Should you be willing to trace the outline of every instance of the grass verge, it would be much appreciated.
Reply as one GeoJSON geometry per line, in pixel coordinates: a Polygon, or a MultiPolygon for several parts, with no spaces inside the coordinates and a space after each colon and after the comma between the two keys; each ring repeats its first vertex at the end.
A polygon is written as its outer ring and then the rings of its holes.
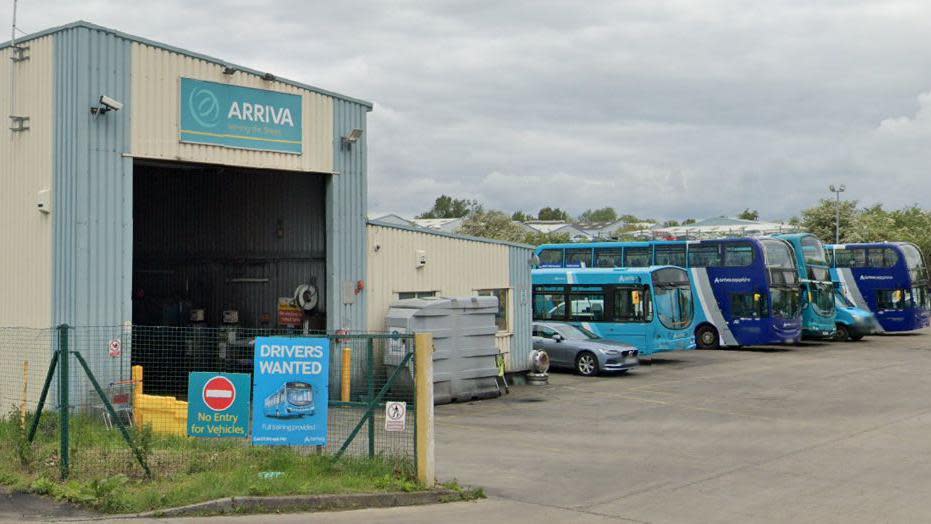
{"type": "Polygon", "coordinates": [[[0,419],[0,483],[16,490],[48,495],[108,513],[131,513],[168,508],[219,498],[241,496],[334,494],[415,491],[423,488],[416,482],[413,463],[408,459],[388,456],[335,458],[314,453],[313,448],[255,447],[240,439],[200,439],[157,435],[148,430],[132,430],[133,435],[153,473],[153,478],[147,479],[117,430],[107,430],[96,417],[74,416],[71,423],[71,474],[67,481],[59,481],[58,429],[55,414],[42,415],[35,443],[26,442],[26,429],[21,426],[19,413],[0,419]]]}

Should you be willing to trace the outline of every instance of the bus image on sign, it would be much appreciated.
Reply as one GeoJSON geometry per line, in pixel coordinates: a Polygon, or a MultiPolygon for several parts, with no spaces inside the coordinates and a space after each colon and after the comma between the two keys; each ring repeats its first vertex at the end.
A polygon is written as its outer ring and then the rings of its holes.
{"type": "Polygon", "coordinates": [[[793,248],[801,284],[802,324],[802,333],[803,337],[820,338],[834,337],[836,330],[836,312],[834,296],[834,289],[823,243],[815,236],[809,233],[780,234],[775,236],[789,243],[793,248]]]}
{"type": "Polygon", "coordinates": [[[691,329],[699,348],[714,348],[720,345],[738,346],[796,342],[801,338],[800,294],[797,269],[791,246],[785,241],[773,238],[740,238],[694,241],[607,242],[580,244],[547,244],[539,246],[535,252],[542,268],[560,267],[565,268],[629,268],[656,265],[670,265],[688,268],[696,306],[691,329]]]}
{"type": "Polygon", "coordinates": [[[695,307],[687,271],[673,267],[649,267],[629,269],[536,269],[532,271],[533,289],[533,318],[537,321],[559,321],[581,326],[607,339],[623,342],[639,349],[642,356],[658,352],[691,349],[695,347],[694,338],[689,327],[692,323],[695,307]]]}
{"type": "Polygon", "coordinates": [[[285,382],[272,394],[267,397],[264,402],[264,416],[275,418],[290,418],[312,416],[315,411],[312,386],[304,382],[285,382]]]}
{"type": "Polygon", "coordinates": [[[831,274],[848,300],[859,307],[873,312],[883,332],[896,332],[917,330],[928,326],[931,307],[928,272],[919,249],[914,244],[902,242],[827,245],[831,267],[831,274]]]}

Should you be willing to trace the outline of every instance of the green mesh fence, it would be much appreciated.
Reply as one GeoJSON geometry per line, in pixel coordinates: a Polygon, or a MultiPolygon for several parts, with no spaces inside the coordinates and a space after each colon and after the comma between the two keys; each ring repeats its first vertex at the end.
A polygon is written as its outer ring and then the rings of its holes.
{"type": "Polygon", "coordinates": [[[415,456],[413,335],[304,333],[288,329],[264,329],[142,326],[109,327],[77,327],[48,329],[0,328],[0,401],[4,417],[0,426],[0,440],[16,443],[27,437],[53,356],[67,344],[68,362],[60,358],[49,388],[42,416],[36,420],[34,439],[28,450],[15,452],[30,454],[28,467],[51,473],[63,471],[63,461],[67,461],[67,473],[82,477],[121,474],[137,477],[145,475],[143,461],[153,475],[165,477],[180,472],[201,471],[220,461],[241,460],[258,449],[249,438],[193,438],[187,436],[188,377],[191,372],[252,373],[254,341],[259,336],[324,337],[330,339],[327,444],[321,447],[291,447],[289,452],[385,456],[413,463],[415,456]],[[406,401],[408,410],[403,431],[386,431],[385,402],[406,401]],[[350,382],[344,389],[343,360],[349,348],[350,382]],[[107,402],[103,401],[80,360],[84,360],[107,402]],[[62,427],[67,427],[67,453],[62,456],[62,427]],[[69,417],[61,417],[60,405],[66,396],[69,417]],[[67,389],[63,388],[61,373],[67,373],[67,389]],[[123,428],[133,446],[124,439],[123,428]],[[371,403],[380,392],[382,397],[371,403]]]}

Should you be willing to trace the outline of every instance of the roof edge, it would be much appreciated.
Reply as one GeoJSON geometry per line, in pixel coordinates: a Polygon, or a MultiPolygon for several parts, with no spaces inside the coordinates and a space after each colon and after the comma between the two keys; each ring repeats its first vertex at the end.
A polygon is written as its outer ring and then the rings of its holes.
{"type": "MultiPolygon", "coordinates": [[[[26,42],[75,28],[83,28],[107,33],[126,40],[162,49],[179,54],[213,63],[217,65],[232,67],[242,72],[258,76],[263,76],[266,72],[260,71],[213,57],[153,40],[133,35],[117,30],[98,25],[84,20],[80,20],[66,24],[50,28],[29,34],[17,39],[16,43],[26,42]]],[[[374,106],[372,102],[352,97],[293,80],[280,77],[276,77],[275,81],[334,98],[365,106],[370,112],[374,106]]],[[[0,50],[10,47],[12,41],[8,40],[0,44],[0,50]]]]}
{"type": "Polygon", "coordinates": [[[442,232],[433,229],[418,227],[411,227],[374,220],[367,220],[368,225],[401,230],[410,232],[431,234],[437,236],[461,240],[473,241],[483,243],[501,245],[532,250],[536,249],[532,245],[487,238],[442,232]]]}

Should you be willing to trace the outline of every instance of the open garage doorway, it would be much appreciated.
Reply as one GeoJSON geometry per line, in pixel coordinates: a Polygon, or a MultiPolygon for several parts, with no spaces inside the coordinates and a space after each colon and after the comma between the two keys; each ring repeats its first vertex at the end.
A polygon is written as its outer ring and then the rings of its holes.
{"type": "Polygon", "coordinates": [[[291,329],[325,330],[326,324],[326,272],[325,175],[188,164],[154,163],[134,161],[133,185],[133,364],[144,365],[148,392],[180,394],[188,372],[193,370],[248,371],[251,367],[251,341],[256,335],[277,333],[291,329]],[[306,313],[286,303],[303,284],[316,291],[316,306],[306,313]]]}

